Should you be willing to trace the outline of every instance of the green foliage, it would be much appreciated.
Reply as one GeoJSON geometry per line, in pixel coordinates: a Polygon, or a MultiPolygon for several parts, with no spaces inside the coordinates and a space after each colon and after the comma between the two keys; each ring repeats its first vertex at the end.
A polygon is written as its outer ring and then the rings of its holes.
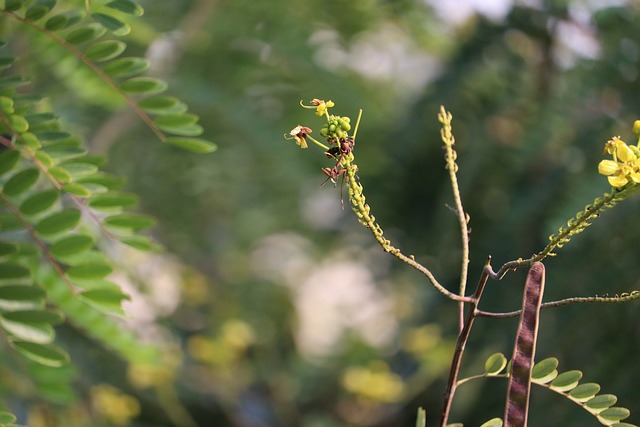
{"type": "MultiPolygon", "coordinates": [[[[28,79],[15,64],[26,57],[2,55],[0,83],[0,223],[0,324],[6,344],[22,357],[21,365],[28,368],[23,374],[35,384],[34,396],[57,402],[68,402],[74,398],[71,388],[74,373],[68,370],[69,356],[63,345],[56,343],[55,326],[67,321],[127,361],[151,365],[159,363],[157,348],[140,343],[134,332],[124,329],[116,318],[123,315],[122,302],[130,297],[110,278],[116,267],[110,258],[109,247],[123,245],[154,252],[159,246],[143,233],[156,223],[151,216],[134,212],[140,199],[134,194],[120,190],[125,180],[102,171],[104,156],[88,154],[84,139],[67,131],[55,111],[50,109],[46,94],[22,90],[28,79]]],[[[100,85],[124,100],[161,141],[198,153],[213,152],[216,145],[200,137],[203,131],[195,114],[188,113],[186,105],[176,98],[156,95],[167,90],[167,83],[157,78],[142,76],[149,63],[140,57],[120,57],[128,49],[125,41],[114,39],[131,31],[129,19],[143,14],[141,6],[129,0],[116,0],[91,6],[89,15],[78,5],[58,8],[55,1],[44,0],[33,2],[6,0],[0,10],[0,18],[11,32],[4,50],[13,48],[11,34],[23,32],[36,45],[40,44],[55,53],[59,62],[68,61],[89,74],[77,74],[78,82],[100,85]]],[[[0,425],[12,425],[16,418],[8,413],[0,413],[0,425]]]]}
{"type": "MultiPolygon", "coordinates": [[[[630,411],[626,408],[614,406],[618,399],[614,394],[599,394],[602,388],[596,383],[580,383],[584,374],[577,369],[559,373],[557,369],[559,363],[556,358],[550,357],[535,363],[531,376],[532,383],[552,391],[564,397],[578,405],[593,416],[604,426],[629,427],[634,425],[620,422],[630,416],[630,411]]],[[[493,353],[485,362],[485,372],[479,375],[460,380],[460,384],[474,379],[494,377],[509,378],[509,370],[504,370],[507,366],[506,357],[501,353],[493,353]]],[[[500,420],[500,424],[486,424],[490,425],[502,425],[502,420],[495,418],[488,423],[496,423],[500,420]]]]}

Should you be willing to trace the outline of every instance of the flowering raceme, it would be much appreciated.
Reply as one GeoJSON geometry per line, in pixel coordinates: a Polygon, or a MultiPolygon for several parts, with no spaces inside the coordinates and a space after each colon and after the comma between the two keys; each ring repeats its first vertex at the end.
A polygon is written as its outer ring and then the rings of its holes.
{"type": "Polygon", "coordinates": [[[618,137],[614,137],[605,144],[605,151],[613,156],[613,160],[603,160],[599,163],[598,168],[599,173],[608,177],[609,183],[614,187],[620,188],[631,182],[636,184],[640,183],[640,164],[639,151],[637,147],[628,145],[618,137]]]}

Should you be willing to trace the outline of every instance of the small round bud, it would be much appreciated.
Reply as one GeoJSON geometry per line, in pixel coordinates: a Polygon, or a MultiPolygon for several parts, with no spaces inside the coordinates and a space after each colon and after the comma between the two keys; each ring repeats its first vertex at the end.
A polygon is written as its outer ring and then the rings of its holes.
{"type": "Polygon", "coordinates": [[[634,135],[639,136],[640,136],[640,120],[635,120],[633,125],[633,129],[632,131],[634,135]]]}
{"type": "Polygon", "coordinates": [[[336,126],[335,124],[331,124],[329,127],[329,132],[331,132],[332,133],[336,131],[336,126]]]}

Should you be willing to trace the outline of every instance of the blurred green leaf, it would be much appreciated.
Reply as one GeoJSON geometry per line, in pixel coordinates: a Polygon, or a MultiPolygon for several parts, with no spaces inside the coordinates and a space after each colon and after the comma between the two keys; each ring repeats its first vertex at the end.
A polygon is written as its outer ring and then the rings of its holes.
{"type": "Polygon", "coordinates": [[[144,10],[141,6],[134,2],[129,0],[114,0],[105,4],[105,6],[133,16],[140,16],[144,14],[144,10]]]}
{"type": "Polygon", "coordinates": [[[170,137],[166,139],[167,143],[177,146],[188,151],[203,154],[210,153],[216,151],[217,145],[209,141],[202,139],[198,138],[184,137],[170,137]]]}
{"type": "Polygon", "coordinates": [[[3,193],[9,196],[16,196],[23,193],[35,185],[39,177],[40,171],[36,168],[29,168],[21,171],[12,176],[5,184],[3,188],[3,193]]]}
{"type": "Polygon", "coordinates": [[[80,28],[74,29],[65,37],[65,41],[73,45],[77,45],[87,43],[97,39],[102,36],[106,32],[105,28],[100,25],[91,23],[84,25],[80,28]]]}
{"type": "Polygon", "coordinates": [[[85,56],[89,59],[95,62],[103,62],[111,60],[119,56],[126,49],[126,45],[124,42],[117,40],[106,40],[94,44],[88,47],[85,52],[85,56]]]}
{"type": "Polygon", "coordinates": [[[120,58],[108,63],[103,67],[103,71],[109,76],[113,78],[120,77],[128,77],[140,74],[147,70],[149,66],[148,60],[136,57],[127,57],[123,58],[120,58]]]}
{"type": "Polygon", "coordinates": [[[72,229],[79,223],[81,216],[80,211],[68,208],[59,212],[54,213],[43,219],[37,224],[35,228],[38,233],[44,235],[51,235],[72,229]]]}
{"type": "Polygon", "coordinates": [[[96,12],[91,14],[92,18],[101,25],[105,28],[110,31],[114,34],[118,36],[122,36],[126,35],[130,32],[131,28],[128,24],[125,23],[113,16],[104,13],[100,13],[96,12]]]}
{"type": "Polygon", "coordinates": [[[69,362],[69,356],[62,350],[54,345],[48,344],[46,345],[19,340],[11,340],[10,343],[16,350],[31,360],[44,365],[54,367],[59,367],[69,362]]]}
{"type": "Polygon", "coordinates": [[[74,234],[63,238],[57,241],[52,246],[50,250],[55,257],[65,257],[83,252],[90,249],[94,243],[93,239],[90,236],[78,234],[74,234]]]}

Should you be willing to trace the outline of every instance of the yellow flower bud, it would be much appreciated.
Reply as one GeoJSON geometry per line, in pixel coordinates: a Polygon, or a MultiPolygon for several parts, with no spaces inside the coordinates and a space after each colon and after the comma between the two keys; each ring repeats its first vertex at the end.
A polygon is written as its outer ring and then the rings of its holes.
{"type": "Polygon", "coordinates": [[[615,174],[618,171],[619,167],[618,163],[614,161],[610,160],[603,160],[599,163],[598,168],[598,172],[603,175],[607,176],[615,174]]]}
{"type": "Polygon", "coordinates": [[[633,129],[632,131],[634,135],[640,136],[640,120],[635,120],[633,125],[633,129]]]}
{"type": "Polygon", "coordinates": [[[625,162],[632,161],[636,159],[636,157],[634,153],[624,141],[618,139],[616,142],[616,153],[619,160],[625,162]]]}

